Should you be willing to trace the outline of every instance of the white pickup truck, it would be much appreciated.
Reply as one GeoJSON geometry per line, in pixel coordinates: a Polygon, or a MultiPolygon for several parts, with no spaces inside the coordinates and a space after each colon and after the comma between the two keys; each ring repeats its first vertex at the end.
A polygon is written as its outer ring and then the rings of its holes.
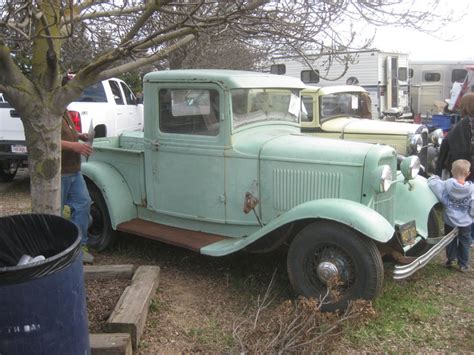
{"type": "MultiPolygon", "coordinates": [[[[143,124],[143,107],[126,83],[119,79],[111,78],[86,88],[79,99],[68,106],[71,117],[79,132],[88,132],[90,125],[94,128],[96,137],[105,137],[116,136],[125,131],[142,130],[143,124]]],[[[27,165],[27,153],[23,125],[19,116],[0,93],[0,182],[7,182],[12,180],[16,174],[18,168],[27,165]]]]}

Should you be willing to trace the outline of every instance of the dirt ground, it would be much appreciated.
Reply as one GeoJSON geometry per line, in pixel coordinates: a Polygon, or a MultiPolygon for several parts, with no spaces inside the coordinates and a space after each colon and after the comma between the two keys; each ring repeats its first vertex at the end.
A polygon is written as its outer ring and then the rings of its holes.
{"type": "MultiPolygon", "coordinates": [[[[218,352],[239,351],[236,333],[246,317],[255,317],[259,295],[263,295],[275,272],[274,303],[277,304],[294,297],[288,283],[284,256],[280,252],[264,255],[256,255],[239,253],[225,258],[213,258],[200,255],[189,251],[133,236],[122,235],[119,242],[110,250],[99,254],[94,252],[95,264],[115,264],[158,265],[161,269],[159,287],[150,307],[145,332],[140,343],[139,354],[198,352],[218,352]]],[[[441,335],[455,328],[456,333],[446,337],[436,348],[426,345],[420,344],[410,350],[417,352],[468,352],[474,350],[472,335],[474,328],[472,292],[474,284],[474,273],[466,274],[453,271],[453,276],[445,279],[442,283],[425,283],[423,287],[430,287],[433,293],[441,293],[446,295],[446,305],[439,317],[439,324],[431,325],[441,335]],[[461,306],[448,302],[451,294],[466,293],[466,304],[461,306]]],[[[20,174],[12,183],[0,184],[0,216],[4,215],[27,212],[29,207],[28,177],[20,174]]],[[[365,349],[353,348],[349,340],[343,338],[335,342],[329,351],[341,352],[397,350],[397,345],[390,346],[390,338],[383,346],[379,344],[365,349]]],[[[96,312],[98,319],[92,321],[98,324],[106,316],[109,305],[101,305],[101,298],[112,298],[117,296],[105,295],[95,285],[89,286],[88,301],[94,297],[96,304],[93,308],[100,308],[102,313],[96,312]]],[[[97,316],[88,314],[91,320],[97,316]]],[[[120,284],[115,289],[126,287],[120,284]]],[[[440,258],[435,262],[442,263],[440,258]]],[[[416,278],[410,282],[418,282],[416,278]]],[[[473,256],[471,252],[471,265],[473,256]]]]}

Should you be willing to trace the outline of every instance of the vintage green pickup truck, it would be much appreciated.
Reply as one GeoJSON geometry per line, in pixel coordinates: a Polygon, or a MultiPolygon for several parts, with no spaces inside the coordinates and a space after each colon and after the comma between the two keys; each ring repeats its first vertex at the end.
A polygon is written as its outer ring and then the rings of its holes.
{"type": "Polygon", "coordinates": [[[443,132],[440,128],[429,133],[427,126],[420,124],[397,122],[393,122],[377,119],[372,119],[363,113],[366,111],[364,99],[368,94],[362,87],[354,85],[326,86],[325,87],[309,86],[301,93],[306,112],[302,115],[301,124],[303,133],[323,137],[349,140],[362,142],[386,144],[392,146],[400,154],[399,161],[408,155],[415,155],[419,157],[422,165],[422,172],[425,177],[434,173],[438,152],[443,136],[443,132]]]}
{"type": "Polygon", "coordinates": [[[417,157],[407,157],[397,172],[397,154],[390,146],[312,137],[300,134],[301,97],[302,82],[293,78],[261,73],[219,70],[172,70],[146,74],[144,81],[145,123],[144,132],[126,132],[119,136],[96,139],[94,143],[95,152],[82,167],[92,197],[90,239],[92,247],[102,250],[112,243],[119,230],[186,248],[211,256],[224,256],[242,250],[250,252],[268,252],[280,247],[287,248],[287,267],[290,281],[296,293],[308,297],[325,298],[324,310],[344,308],[351,299],[373,299],[381,289],[384,275],[382,256],[392,256],[401,266],[395,267],[394,277],[400,279],[408,277],[421,268],[451,240],[458,230],[441,237],[435,216],[440,206],[423,177],[418,177],[419,161],[417,157]],[[428,240],[436,245],[425,252],[428,240]],[[328,289],[338,291],[327,294],[328,289]]]}

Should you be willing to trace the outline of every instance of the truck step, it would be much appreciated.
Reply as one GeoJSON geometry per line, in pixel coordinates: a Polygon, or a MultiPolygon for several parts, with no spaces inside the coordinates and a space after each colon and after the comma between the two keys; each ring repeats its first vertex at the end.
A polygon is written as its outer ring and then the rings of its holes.
{"type": "Polygon", "coordinates": [[[228,238],[223,236],[178,228],[168,226],[137,218],[117,225],[117,230],[123,232],[137,235],[169,244],[189,249],[193,251],[199,252],[201,248],[228,238]]]}

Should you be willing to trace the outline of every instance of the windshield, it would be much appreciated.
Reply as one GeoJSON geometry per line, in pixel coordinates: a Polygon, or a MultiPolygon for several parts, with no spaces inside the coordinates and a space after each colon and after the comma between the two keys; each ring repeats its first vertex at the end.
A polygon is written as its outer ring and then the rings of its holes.
{"type": "Polygon", "coordinates": [[[231,90],[233,118],[233,126],[236,128],[247,124],[264,121],[283,121],[295,123],[299,123],[299,118],[301,107],[301,103],[299,95],[299,90],[295,89],[237,89],[231,90]]]}
{"type": "Polygon", "coordinates": [[[337,117],[348,116],[355,118],[367,118],[367,111],[370,111],[370,99],[365,92],[345,92],[341,93],[337,93],[325,95],[320,97],[320,119],[321,123],[337,117]]]}

